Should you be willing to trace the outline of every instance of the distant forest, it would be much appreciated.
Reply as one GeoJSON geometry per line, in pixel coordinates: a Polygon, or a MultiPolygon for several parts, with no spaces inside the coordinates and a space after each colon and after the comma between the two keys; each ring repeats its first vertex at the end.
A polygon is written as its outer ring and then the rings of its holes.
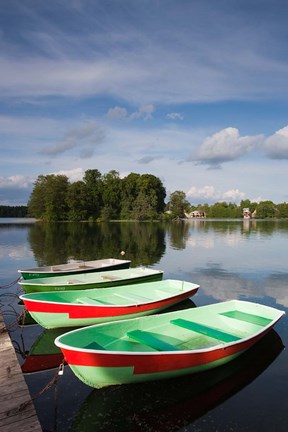
{"type": "Polygon", "coordinates": [[[0,217],[4,218],[7,217],[19,217],[23,218],[27,217],[28,207],[26,206],[6,206],[0,205],[0,217]]]}
{"type": "Polygon", "coordinates": [[[176,220],[188,217],[223,218],[242,218],[246,214],[253,218],[261,219],[276,218],[288,218],[288,203],[275,204],[271,201],[253,202],[248,199],[241,201],[239,205],[229,202],[217,202],[213,204],[192,204],[187,200],[184,192],[178,190],[170,194],[167,201],[166,196],[166,190],[160,179],[150,174],[142,174],[132,173],[121,179],[119,173],[113,170],[103,175],[96,169],[86,170],[82,181],[70,182],[66,175],[40,175],[34,183],[34,188],[30,196],[27,206],[0,206],[0,217],[32,217],[46,222],[67,221],[92,221],[127,220],[147,221],[152,220],[176,220]]]}

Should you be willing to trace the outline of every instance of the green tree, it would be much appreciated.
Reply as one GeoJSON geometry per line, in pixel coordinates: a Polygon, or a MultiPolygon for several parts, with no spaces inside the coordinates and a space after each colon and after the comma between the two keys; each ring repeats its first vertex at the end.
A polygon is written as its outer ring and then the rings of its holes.
{"type": "Polygon", "coordinates": [[[256,210],[256,217],[261,219],[268,218],[273,218],[277,216],[277,209],[275,205],[272,201],[266,200],[268,201],[263,201],[258,204],[256,210]]]}
{"type": "Polygon", "coordinates": [[[165,204],[166,190],[163,185],[163,184],[159,178],[153,175],[149,174],[145,174],[140,177],[139,181],[140,183],[139,188],[139,192],[145,193],[148,197],[148,199],[150,195],[151,203],[152,207],[155,212],[160,213],[164,212],[165,204]]]}
{"type": "Polygon", "coordinates": [[[138,179],[138,193],[133,205],[133,209],[132,214],[134,219],[141,220],[148,220],[155,219],[159,218],[159,214],[163,213],[165,206],[165,201],[166,191],[162,184],[161,180],[153,175],[147,174],[143,174],[138,179]]]}
{"type": "Polygon", "coordinates": [[[248,199],[244,199],[246,200],[241,200],[240,204],[240,208],[243,210],[243,208],[250,208],[251,211],[251,201],[248,199]]]}
{"type": "Polygon", "coordinates": [[[135,206],[135,202],[139,193],[139,189],[141,174],[131,173],[122,180],[122,189],[121,212],[121,219],[131,219],[135,217],[135,212],[134,214],[135,206]]]}
{"type": "Polygon", "coordinates": [[[240,207],[239,207],[234,203],[228,203],[224,201],[225,202],[218,202],[212,205],[207,213],[209,214],[209,217],[216,218],[237,218],[242,217],[242,211],[240,207]]]}
{"type": "Polygon", "coordinates": [[[277,217],[282,218],[288,218],[288,203],[285,202],[277,205],[276,204],[277,211],[278,209],[278,213],[277,217]]]}
{"type": "Polygon", "coordinates": [[[91,169],[86,171],[84,175],[83,180],[86,186],[87,192],[88,197],[89,195],[89,200],[87,203],[87,213],[88,217],[92,217],[93,219],[97,219],[100,215],[101,209],[103,204],[102,201],[102,193],[103,185],[102,176],[100,172],[96,169],[91,169]]]}
{"type": "Polygon", "coordinates": [[[67,202],[67,193],[69,184],[67,176],[63,175],[56,175],[52,174],[46,176],[45,192],[45,208],[44,219],[50,222],[67,220],[67,209],[68,211],[67,202]]]}
{"type": "Polygon", "coordinates": [[[47,176],[41,175],[40,174],[34,183],[34,187],[29,199],[28,204],[28,215],[37,219],[43,219],[45,214],[46,208],[46,192],[47,176]]]}
{"type": "Polygon", "coordinates": [[[103,207],[101,213],[101,217],[104,219],[116,219],[120,217],[122,188],[121,187],[121,180],[117,171],[113,170],[103,176],[103,192],[102,190],[103,207]]]}
{"type": "Polygon", "coordinates": [[[67,196],[68,218],[71,221],[76,221],[87,220],[88,210],[90,201],[87,193],[86,184],[82,181],[78,181],[68,186],[67,196]]]}
{"type": "Polygon", "coordinates": [[[27,206],[6,206],[0,205],[0,217],[17,217],[15,218],[23,217],[27,217],[27,206]]]}
{"type": "Polygon", "coordinates": [[[34,184],[34,188],[31,194],[28,204],[28,214],[38,219],[42,219],[50,222],[53,221],[62,221],[67,219],[67,206],[66,202],[68,186],[69,185],[67,176],[63,175],[56,175],[52,174],[47,176],[40,175],[34,184]]]}
{"type": "Polygon", "coordinates": [[[173,218],[183,218],[185,213],[189,208],[190,211],[190,204],[186,199],[186,194],[182,191],[177,190],[173,192],[170,196],[170,198],[167,207],[171,214],[172,219],[173,218]]]}
{"type": "Polygon", "coordinates": [[[215,218],[228,218],[230,213],[229,208],[229,206],[227,202],[217,202],[210,207],[210,217],[215,218]]]}
{"type": "Polygon", "coordinates": [[[146,194],[144,190],[140,190],[140,191],[134,203],[133,210],[133,218],[140,221],[157,219],[158,215],[155,210],[155,205],[156,197],[155,195],[153,199],[153,193],[149,194],[150,195],[146,194]]]}

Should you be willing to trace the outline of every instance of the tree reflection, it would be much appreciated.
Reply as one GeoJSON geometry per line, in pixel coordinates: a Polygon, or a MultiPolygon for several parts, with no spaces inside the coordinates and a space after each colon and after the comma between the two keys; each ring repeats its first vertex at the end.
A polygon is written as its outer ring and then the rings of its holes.
{"type": "Polygon", "coordinates": [[[89,260],[107,258],[120,258],[123,250],[125,253],[125,259],[130,259],[132,262],[132,266],[145,265],[152,265],[158,262],[165,252],[165,229],[163,225],[158,223],[114,223],[109,222],[100,224],[78,223],[55,223],[51,224],[41,223],[36,223],[29,232],[28,238],[36,260],[39,266],[64,263],[72,259],[85,261],[89,260]]]}

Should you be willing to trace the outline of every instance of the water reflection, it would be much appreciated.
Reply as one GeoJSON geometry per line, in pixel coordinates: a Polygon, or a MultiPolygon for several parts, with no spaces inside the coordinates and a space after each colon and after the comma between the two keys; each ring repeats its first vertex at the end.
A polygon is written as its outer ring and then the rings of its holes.
{"type": "Polygon", "coordinates": [[[189,424],[249,384],[267,368],[277,357],[283,349],[282,341],[273,329],[265,338],[244,354],[229,364],[204,373],[166,381],[110,387],[92,391],[81,407],[70,430],[74,432],[82,432],[85,424],[85,432],[114,430],[121,431],[141,431],[158,432],[175,431],[189,424]]]}
{"type": "Polygon", "coordinates": [[[119,258],[120,251],[125,251],[126,257],[132,257],[132,266],[143,265],[151,265],[158,261],[162,257],[165,252],[165,230],[162,225],[155,223],[129,223],[125,224],[117,223],[111,223],[91,224],[87,223],[48,224],[36,223],[29,232],[29,240],[38,266],[65,263],[72,258],[82,260],[101,259],[104,257],[112,257],[119,258]]]}
{"type": "MultiPolygon", "coordinates": [[[[168,224],[154,223],[68,224],[26,224],[0,225],[0,307],[19,356],[21,366],[29,356],[45,355],[52,366],[58,367],[49,352],[52,347],[34,351],[33,345],[44,331],[37,325],[25,325],[15,330],[15,323],[23,308],[18,302],[17,292],[20,286],[11,284],[18,276],[17,269],[65,262],[70,259],[89,260],[112,256],[118,257],[119,251],[126,250],[125,258],[130,259],[133,266],[144,264],[164,270],[164,278],[182,279],[199,284],[201,288],[193,300],[197,306],[214,302],[236,298],[254,301],[282,309],[282,305],[288,307],[288,278],[287,263],[288,221],[218,221],[200,220],[168,224]]],[[[222,404],[220,410],[207,411],[239,391],[264,369],[273,359],[272,345],[278,345],[274,337],[265,341],[259,354],[252,355],[245,365],[246,354],[231,365],[205,375],[206,379],[190,376],[179,380],[144,385],[118,387],[93,391],[78,380],[67,366],[63,377],[58,380],[57,426],[53,427],[55,393],[53,387],[34,400],[43,429],[68,431],[77,412],[73,427],[75,431],[80,430],[80,422],[84,421],[85,431],[89,431],[89,418],[101,431],[101,414],[107,430],[120,430],[123,421],[123,430],[138,430],[141,421],[144,430],[174,431],[192,423],[197,416],[203,416],[194,423],[202,422],[198,429],[206,430],[220,418],[224,425],[231,414],[241,430],[257,430],[255,413],[241,391],[236,398],[229,399],[229,405],[222,404]],[[239,415],[239,409],[245,412],[245,419],[239,415]],[[134,421],[129,423],[129,415],[134,421]]],[[[276,430],[287,430],[287,355],[284,351],[275,364],[253,384],[252,390],[255,410],[262,411],[262,423],[258,429],[269,431],[272,417],[276,430]],[[275,403],[271,408],[271,395],[275,403]]],[[[43,366],[38,356],[34,373],[24,374],[32,396],[38,394],[54,376],[58,369],[47,369],[38,373],[43,366]]],[[[287,314],[276,327],[284,342],[287,346],[287,314]]]]}
{"type": "Polygon", "coordinates": [[[31,373],[40,372],[54,368],[58,368],[63,361],[63,355],[61,351],[54,343],[55,338],[68,331],[65,329],[52,329],[50,330],[44,330],[38,337],[34,342],[32,346],[28,352],[25,352],[24,360],[21,368],[23,373],[31,373]]]}

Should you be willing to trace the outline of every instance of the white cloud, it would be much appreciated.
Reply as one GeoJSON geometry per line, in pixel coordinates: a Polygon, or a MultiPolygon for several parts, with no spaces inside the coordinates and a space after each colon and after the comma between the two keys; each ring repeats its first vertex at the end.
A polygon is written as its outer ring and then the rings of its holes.
{"type": "Polygon", "coordinates": [[[106,116],[109,120],[132,120],[141,119],[141,118],[145,120],[152,119],[152,115],[155,109],[153,105],[151,104],[145,104],[147,105],[140,106],[140,108],[136,111],[129,114],[127,109],[123,107],[119,107],[117,106],[113,108],[110,108],[107,113],[106,116]]]}
{"type": "Polygon", "coordinates": [[[288,126],[285,127],[277,131],[272,135],[266,139],[265,145],[266,153],[267,151],[267,156],[271,158],[272,159],[288,159],[288,126]]]}
{"type": "Polygon", "coordinates": [[[26,189],[30,187],[32,183],[31,178],[26,176],[20,175],[16,175],[7,177],[0,176],[0,189],[7,188],[13,188],[26,189]]]}
{"type": "Polygon", "coordinates": [[[63,138],[55,144],[47,146],[40,151],[41,154],[55,156],[75,148],[80,148],[81,150],[80,156],[84,154],[88,155],[89,158],[93,155],[93,151],[91,146],[102,144],[105,139],[105,131],[103,127],[98,125],[95,121],[91,121],[72,129],[67,131],[63,138]],[[87,149],[86,147],[90,147],[87,149]]]}
{"type": "Polygon", "coordinates": [[[191,200],[199,200],[202,202],[214,202],[219,201],[238,202],[245,198],[245,193],[240,191],[237,189],[233,190],[229,190],[225,192],[217,191],[214,186],[206,186],[199,188],[192,186],[185,195],[191,200]]]}
{"type": "Polygon", "coordinates": [[[201,188],[197,188],[193,186],[193,187],[190,188],[186,194],[186,196],[193,199],[197,199],[201,198],[210,200],[215,198],[216,194],[215,188],[212,186],[205,186],[201,188]]]}
{"type": "Polygon", "coordinates": [[[72,183],[83,179],[84,171],[82,168],[74,168],[76,169],[66,170],[61,170],[56,172],[52,172],[51,174],[58,175],[64,175],[68,177],[68,178],[72,183]]]}
{"type": "Polygon", "coordinates": [[[110,120],[120,120],[127,119],[128,115],[128,112],[126,108],[115,106],[117,107],[111,108],[109,109],[106,115],[106,117],[110,120]]]}
{"type": "Polygon", "coordinates": [[[222,193],[222,200],[232,202],[238,202],[245,198],[246,194],[245,193],[240,191],[237,189],[232,190],[222,193]]]}
{"type": "Polygon", "coordinates": [[[169,119],[174,120],[183,120],[184,118],[180,113],[176,112],[170,112],[172,113],[168,113],[166,117],[169,119]]]}
{"type": "Polygon", "coordinates": [[[30,194],[32,190],[33,186],[33,181],[31,177],[22,175],[16,175],[12,176],[0,176],[0,205],[10,205],[14,206],[21,205],[26,205],[30,194]]]}
{"type": "Polygon", "coordinates": [[[258,26],[255,32],[254,9],[243,6],[240,13],[226,4],[216,9],[206,2],[186,2],[182,8],[172,2],[149,2],[149,8],[144,2],[129,2],[129,12],[118,2],[113,2],[113,7],[106,2],[100,7],[98,2],[85,2],[76,14],[72,3],[81,4],[80,0],[57,2],[51,0],[47,2],[34,2],[33,7],[18,1],[14,6],[3,8],[2,15],[14,30],[6,40],[4,30],[1,47],[0,94],[8,96],[20,97],[39,96],[80,96],[111,95],[143,105],[148,101],[165,103],[265,99],[273,97],[287,98],[287,69],[286,56],[280,50],[286,49],[285,20],[280,20],[278,14],[282,12],[271,5],[272,13],[269,7],[262,10],[258,17],[258,26]],[[262,43],[269,37],[269,44],[262,43]],[[75,32],[75,28],[81,28],[81,32],[75,32]],[[53,19],[56,9],[58,18],[53,19]]]}
{"type": "Polygon", "coordinates": [[[205,139],[201,145],[198,151],[196,151],[195,155],[190,157],[189,160],[195,160],[202,164],[206,164],[212,166],[219,167],[221,163],[222,163],[234,160],[253,150],[257,144],[263,140],[263,136],[260,135],[256,136],[247,136],[241,137],[238,129],[230,127],[228,127],[205,139]]]}
{"type": "Polygon", "coordinates": [[[129,118],[132,120],[140,118],[142,118],[145,120],[151,119],[154,111],[154,106],[151,104],[147,104],[140,107],[139,110],[131,114],[129,118]]]}

